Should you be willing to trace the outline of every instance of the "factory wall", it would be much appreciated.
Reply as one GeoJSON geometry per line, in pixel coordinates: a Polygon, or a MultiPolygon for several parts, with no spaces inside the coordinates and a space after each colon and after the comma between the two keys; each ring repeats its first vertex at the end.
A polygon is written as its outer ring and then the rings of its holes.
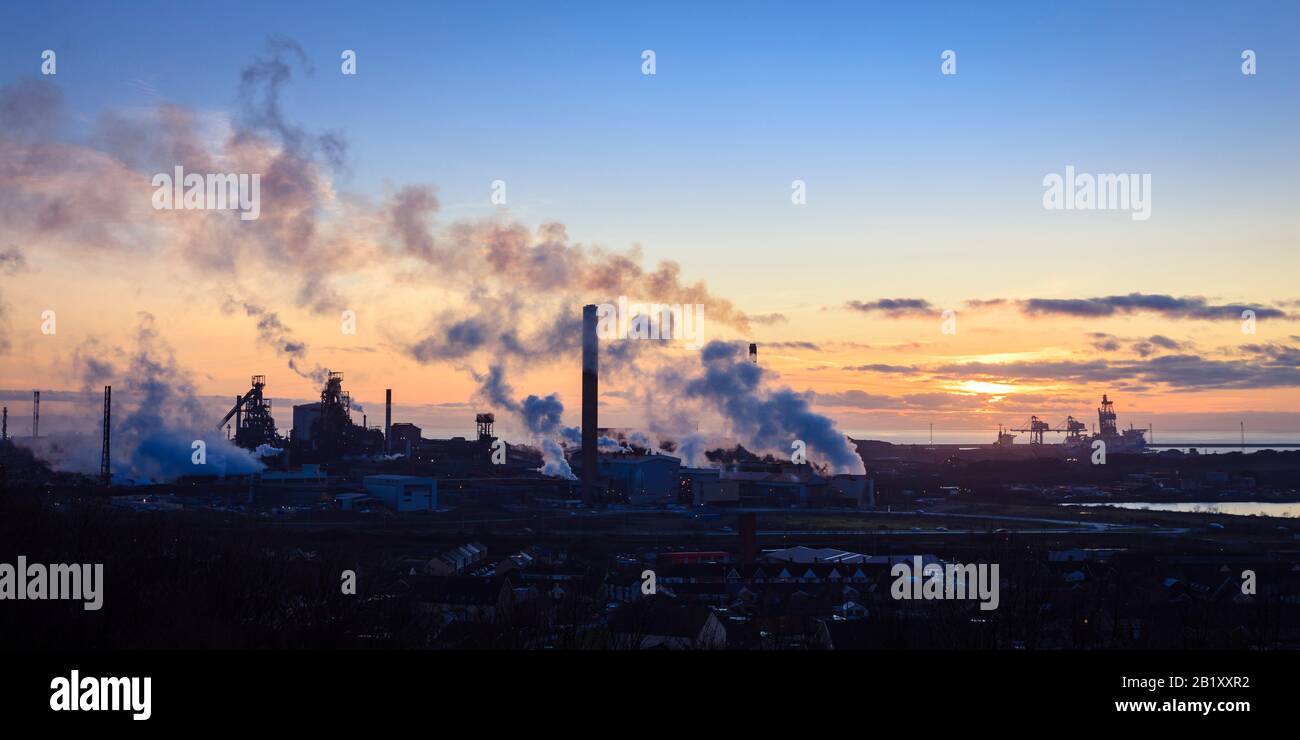
{"type": "Polygon", "coordinates": [[[397,512],[431,511],[437,508],[437,482],[434,478],[394,475],[374,475],[364,477],[363,482],[368,492],[384,501],[387,506],[397,512]]]}

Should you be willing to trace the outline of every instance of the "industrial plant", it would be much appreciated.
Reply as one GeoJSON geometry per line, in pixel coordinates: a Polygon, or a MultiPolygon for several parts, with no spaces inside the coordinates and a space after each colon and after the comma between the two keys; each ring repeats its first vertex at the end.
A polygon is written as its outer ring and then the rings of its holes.
{"type": "MultiPolygon", "coordinates": [[[[1178,509],[1179,502],[1211,499],[1222,506],[1292,506],[1300,455],[1254,442],[1224,455],[1200,455],[1184,441],[1151,442],[1152,429],[1120,428],[1115,401],[1103,394],[1093,429],[1073,415],[1053,424],[1038,416],[1001,429],[992,444],[901,444],[844,438],[864,472],[848,473],[815,456],[776,456],[733,441],[704,450],[704,464],[680,452],[682,442],[600,424],[601,361],[594,304],[582,308],[580,428],[564,435],[558,467],[546,439],[508,442],[496,433],[498,412],[518,413],[523,403],[465,414],[465,435],[430,439],[414,421],[394,416],[394,388],[385,389],[382,424],[354,404],[342,371],[323,371],[319,399],[279,409],[292,417],[287,433],[277,420],[269,376],[257,373],[221,417],[207,420],[192,445],[175,445],[176,432],[149,436],[155,409],[130,407],[115,421],[113,387],[105,385],[96,439],[99,474],[60,472],[40,458],[77,445],[40,432],[40,390],[32,393],[31,438],[15,444],[7,405],[0,412],[0,504],[114,518],[126,542],[149,542],[141,533],[185,527],[206,564],[238,555],[250,573],[283,580],[291,600],[266,608],[278,627],[255,633],[254,643],[284,638],[286,628],[305,630],[292,639],[315,645],[297,598],[336,567],[369,573],[364,598],[350,603],[314,595],[326,618],[345,626],[334,638],[349,646],[488,648],[841,649],[927,646],[937,633],[951,647],[1043,647],[1300,646],[1294,621],[1258,622],[1258,604],[1293,611],[1300,583],[1286,565],[1300,532],[1262,520],[1178,509]],[[1026,599],[1052,607],[991,620],[977,611],[929,608],[890,600],[889,572],[899,562],[944,566],[974,559],[998,562],[1017,579],[1004,584],[1003,612],[1026,599]],[[165,479],[140,479],[114,467],[144,449],[184,464],[165,479]],[[1250,602],[1237,599],[1223,570],[1247,565],[1274,573],[1268,589],[1250,602]],[[235,551],[225,538],[234,530],[260,544],[252,552],[235,551]]],[[[719,351],[721,367],[746,377],[761,372],[757,342],[719,351]]],[[[166,638],[200,646],[229,644],[221,634],[166,638]]],[[[59,539],[61,529],[18,532],[18,537],[59,539]]],[[[108,562],[154,555],[141,552],[101,554],[108,562]]]]}

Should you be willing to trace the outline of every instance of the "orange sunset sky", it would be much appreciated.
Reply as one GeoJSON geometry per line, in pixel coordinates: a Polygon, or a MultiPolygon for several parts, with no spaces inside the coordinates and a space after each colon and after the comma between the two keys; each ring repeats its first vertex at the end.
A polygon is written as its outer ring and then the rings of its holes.
{"type": "MultiPolygon", "coordinates": [[[[1300,291],[1295,74],[1242,78],[1232,28],[1219,29],[1224,59],[1192,54],[1177,28],[1132,59],[1110,61],[1061,20],[1053,65],[1017,65],[1015,54],[1036,54],[1031,42],[1008,30],[968,34],[955,18],[943,43],[902,29],[875,37],[805,39],[797,27],[779,29],[800,51],[761,43],[772,30],[711,20],[680,36],[664,18],[659,75],[639,74],[643,37],[622,26],[606,35],[542,24],[474,45],[444,27],[421,41],[390,17],[383,28],[360,16],[345,24],[363,63],[354,79],[338,73],[339,34],[313,26],[287,38],[252,30],[276,25],[272,8],[261,22],[215,34],[197,28],[153,40],[150,55],[114,47],[107,39],[62,38],[59,74],[38,75],[39,54],[7,51],[0,86],[0,384],[13,433],[26,433],[32,388],[46,392],[42,429],[93,432],[102,384],[131,403],[131,368],[145,320],[156,358],[170,358],[215,421],[254,374],[266,374],[282,431],[289,426],[288,406],[318,397],[315,369],[344,371],[346,388],[378,425],[385,387],[395,389],[395,420],[419,423],[429,434],[472,434],[472,411],[489,411],[475,377],[503,361],[515,395],[559,393],[568,425],[578,424],[579,356],[527,348],[502,359],[496,348],[516,334],[539,346],[589,301],[703,302],[706,338],[757,342],[769,386],[795,389],[852,436],[919,437],[934,429],[982,440],[1037,413],[1055,425],[1069,413],[1091,424],[1103,392],[1115,399],[1122,424],[1224,433],[1300,432],[1300,291]],[[234,211],[155,211],[151,178],[181,163],[188,171],[261,173],[261,218],[243,222],[234,211]],[[1126,211],[1046,211],[1042,180],[1070,165],[1083,172],[1151,174],[1152,218],[1139,222],[1126,211]],[[939,76],[939,50],[951,46],[965,56],[954,80],[939,76]],[[807,203],[791,202],[793,181],[806,183],[807,203]],[[356,334],[341,331],[343,311],[356,312],[356,334]],[[45,311],[55,311],[57,332],[42,332],[45,311]],[[509,188],[505,203],[492,201],[496,181],[509,188]],[[943,332],[946,310],[956,311],[955,333],[943,332]],[[1249,334],[1240,316],[1257,313],[1249,334]]],[[[602,377],[601,425],[637,428],[673,387],[655,380],[659,367],[698,367],[698,352],[674,344],[602,377]]],[[[703,409],[691,426],[726,432],[718,418],[703,409]]],[[[517,421],[501,418],[506,436],[519,433],[517,421]]],[[[1132,50],[1121,34],[1105,43],[1132,50]]]]}

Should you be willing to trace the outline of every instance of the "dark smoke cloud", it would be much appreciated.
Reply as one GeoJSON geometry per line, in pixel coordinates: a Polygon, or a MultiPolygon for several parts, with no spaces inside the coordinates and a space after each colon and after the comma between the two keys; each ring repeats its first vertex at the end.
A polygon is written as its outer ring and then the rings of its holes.
{"type": "Polygon", "coordinates": [[[347,145],[344,139],[333,131],[312,137],[302,128],[288,120],[283,111],[282,94],[293,78],[295,71],[307,75],[314,74],[314,68],[305,52],[297,42],[283,37],[269,38],[263,54],[240,71],[239,97],[243,122],[247,131],[268,134],[283,145],[286,152],[298,157],[320,157],[335,168],[341,166],[346,155],[347,145]]]}
{"type": "Polygon", "coordinates": [[[227,297],[223,310],[229,312],[242,309],[246,315],[257,319],[258,338],[261,343],[273,349],[278,355],[287,359],[288,367],[301,377],[308,378],[319,384],[324,384],[328,378],[329,370],[317,364],[307,369],[307,345],[293,337],[292,331],[282,323],[277,314],[251,303],[227,297]]]}
{"type": "Polygon", "coordinates": [[[508,411],[521,421],[541,450],[543,457],[542,472],[547,475],[569,479],[575,479],[559,441],[560,437],[573,437],[573,432],[562,427],[564,407],[558,395],[553,393],[543,397],[530,395],[520,400],[514,399],[514,391],[505,379],[505,369],[500,365],[492,365],[486,373],[474,375],[479,384],[478,394],[486,401],[495,407],[508,411]]]}
{"type": "Polygon", "coordinates": [[[239,75],[238,108],[233,131],[215,148],[212,123],[177,105],[161,105],[150,114],[103,112],[92,135],[82,145],[49,139],[63,115],[56,86],[35,79],[0,91],[0,156],[0,222],[35,241],[55,235],[80,248],[143,251],[173,249],[202,273],[224,279],[273,271],[293,281],[296,304],[317,312],[339,310],[347,304],[334,278],[352,273],[356,264],[381,265],[383,256],[419,262],[439,277],[463,279],[466,285],[502,285],[528,298],[566,298],[579,305],[592,294],[625,295],[659,302],[704,303],[713,322],[747,329],[746,316],[699,284],[683,282],[677,264],[663,261],[654,271],[642,268],[639,249],[617,252],[570,242],[563,224],[547,223],[534,230],[503,218],[434,224],[439,205],[432,186],[401,187],[387,205],[375,209],[357,198],[339,199],[326,169],[339,166],[347,144],[335,133],[314,134],[289,120],[283,94],[294,81],[311,72],[311,64],[298,43],[276,37],[239,75]],[[178,164],[193,172],[247,172],[260,174],[263,206],[259,220],[242,222],[230,211],[155,212],[150,205],[152,172],[169,172],[178,164]]]}
{"type": "Polygon", "coordinates": [[[0,274],[12,276],[23,270],[26,265],[25,257],[21,251],[16,247],[9,247],[0,251],[0,274]]]}
{"type": "Polygon", "coordinates": [[[96,338],[92,337],[84,341],[74,349],[72,361],[73,374],[80,382],[81,390],[87,392],[98,389],[112,381],[118,374],[118,363],[126,363],[126,354],[119,348],[106,346],[96,338]]]}
{"type": "MultiPolygon", "coordinates": [[[[113,385],[112,465],[115,482],[165,482],[183,476],[241,474],[259,471],[262,465],[249,453],[233,445],[215,429],[186,372],[177,365],[171,350],[157,335],[153,316],[142,313],[131,352],[110,348],[106,357],[97,358],[90,355],[97,345],[83,345],[81,363],[91,369],[94,382],[113,385]],[[193,464],[193,442],[201,440],[206,444],[206,465],[193,464]],[[113,358],[128,357],[124,370],[117,374],[113,358]]],[[[58,469],[91,474],[98,473],[101,449],[99,435],[81,435],[64,442],[41,440],[36,452],[58,469]]]]}
{"type": "Polygon", "coordinates": [[[403,254],[428,262],[435,262],[445,255],[435,250],[435,237],[429,230],[429,223],[440,207],[435,190],[432,186],[413,185],[404,187],[393,196],[387,207],[389,225],[403,254]]]}
{"type": "MultiPolygon", "coordinates": [[[[10,247],[0,251],[0,274],[12,276],[25,269],[26,264],[23,253],[16,247],[10,247]]],[[[9,321],[9,305],[5,302],[3,291],[0,291],[0,355],[7,354],[11,348],[9,321]]]]}
{"type": "MultiPolygon", "coordinates": [[[[272,39],[261,55],[239,73],[239,108],[227,137],[213,137],[213,120],[177,105],[161,105],[149,114],[104,112],[84,142],[54,140],[64,115],[56,87],[37,79],[0,91],[0,212],[0,224],[25,241],[77,250],[154,256],[181,255],[201,278],[222,286],[238,286],[243,277],[275,274],[293,295],[297,305],[318,312],[338,310],[347,304],[335,281],[355,272],[355,265],[416,267],[419,279],[471,286],[469,311],[435,316],[426,335],[407,342],[409,355],[421,362],[447,362],[466,368],[477,354],[513,368],[571,359],[581,347],[579,305],[615,301],[620,294],[639,302],[703,304],[709,323],[748,331],[749,318],[730,302],[710,292],[705,283],[685,281],[675,261],[644,267],[639,247],[618,251],[571,241],[563,224],[551,222],[532,229],[505,217],[438,223],[439,202],[431,185],[406,185],[380,205],[336,195],[329,170],[342,166],[347,145],[337,133],[312,133],[289,120],[283,98],[286,87],[312,70],[300,45],[285,39],[272,39]],[[261,218],[242,222],[233,212],[152,210],[151,174],[171,171],[177,164],[192,172],[244,172],[261,174],[261,218]]],[[[306,350],[271,307],[235,301],[234,306],[257,320],[258,340],[286,359],[297,374],[316,378],[324,369],[307,365],[306,350]]],[[[602,345],[602,371],[607,379],[633,367],[651,341],[618,341],[602,345]]],[[[128,363],[120,358],[84,356],[76,367],[84,385],[98,382],[128,363]]],[[[514,400],[522,419],[544,418],[545,395],[535,404],[514,400]]]]}
{"type": "Polygon", "coordinates": [[[573,303],[614,301],[621,295],[634,302],[703,304],[708,320],[747,332],[749,325],[747,317],[730,302],[711,293],[703,282],[689,284],[682,281],[680,264],[662,260],[653,271],[642,268],[640,251],[634,248],[622,253],[569,241],[565,225],[555,222],[542,223],[534,232],[522,224],[492,219],[459,221],[447,226],[441,239],[435,239],[432,222],[437,210],[437,201],[428,188],[409,187],[399,192],[388,204],[389,230],[399,237],[400,253],[435,263],[440,271],[453,275],[493,279],[506,284],[519,294],[570,298],[573,303]]]}
{"type": "MultiPolygon", "coordinates": [[[[494,364],[508,364],[513,368],[523,368],[569,360],[581,353],[582,321],[579,304],[563,302],[552,310],[555,302],[511,293],[496,299],[477,294],[471,301],[470,316],[461,310],[442,311],[431,319],[431,327],[422,339],[406,347],[407,354],[416,361],[427,364],[441,362],[461,363],[477,356],[489,357],[494,364]],[[520,328],[529,321],[536,325],[525,334],[520,328]]],[[[644,349],[666,343],[635,340],[612,340],[600,344],[602,371],[606,378],[616,378],[633,369],[644,349]]]]}
{"type": "Polygon", "coordinates": [[[659,373],[656,391],[666,401],[668,393],[677,393],[721,414],[730,426],[731,432],[744,446],[755,451],[789,455],[793,440],[805,441],[813,457],[821,457],[838,472],[864,473],[863,463],[843,433],[837,430],[833,421],[811,409],[809,397],[785,387],[772,388],[764,384],[765,370],[748,361],[747,348],[743,343],[712,341],[699,354],[701,368],[684,374],[668,369],[659,373]]]}
{"type": "Polygon", "coordinates": [[[2,292],[0,292],[0,355],[8,354],[11,348],[12,343],[9,337],[10,332],[8,315],[9,311],[7,303],[4,301],[2,292]]]}

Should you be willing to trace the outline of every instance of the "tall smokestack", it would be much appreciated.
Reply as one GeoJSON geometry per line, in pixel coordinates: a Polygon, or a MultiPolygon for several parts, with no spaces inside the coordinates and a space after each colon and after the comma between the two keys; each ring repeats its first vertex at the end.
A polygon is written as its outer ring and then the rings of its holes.
{"type": "Polygon", "coordinates": [[[111,484],[110,445],[111,415],[111,386],[104,386],[104,403],[103,436],[100,477],[103,484],[107,486],[111,484]]]}
{"type": "Polygon", "coordinates": [[[39,437],[39,416],[40,394],[39,390],[34,390],[33,405],[33,420],[32,433],[33,441],[39,437]]]}
{"type": "Polygon", "coordinates": [[[599,366],[597,328],[597,306],[593,304],[583,306],[582,404],[581,417],[582,494],[584,502],[590,505],[596,503],[597,475],[598,374],[599,366]]]}
{"type": "Polygon", "coordinates": [[[385,454],[391,454],[391,444],[390,440],[391,424],[392,389],[386,389],[385,423],[384,432],[384,446],[385,454]]]}
{"type": "Polygon", "coordinates": [[[3,408],[2,422],[0,420],[0,441],[7,440],[7,406],[3,408]]]}
{"type": "Polygon", "coordinates": [[[749,348],[749,356],[751,363],[757,365],[758,361],[758,347],[756,343],[750,343],[749,348]]]}

